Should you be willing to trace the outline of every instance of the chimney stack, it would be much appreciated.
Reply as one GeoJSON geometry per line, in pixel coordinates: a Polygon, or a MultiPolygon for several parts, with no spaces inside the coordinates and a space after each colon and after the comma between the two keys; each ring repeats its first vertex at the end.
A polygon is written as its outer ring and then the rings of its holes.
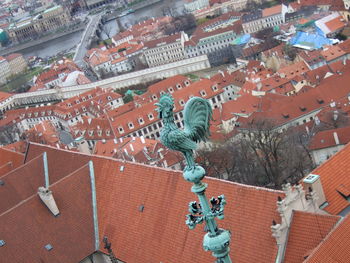
{"type": "Polygon", "coordinates": [[[340,142],[337,134],[337,132],[333,132],[334,140],[337,146],[338,144],[339,146],[340,142]]]}
{"type": "Polygon", "coordinates": [[[53,196],[51,191],[47,188],[43,187],[39,187],[38,192],[38,194],[43,203],[44,203],[54,216],[58,216],[60,213],[53,196]]]}

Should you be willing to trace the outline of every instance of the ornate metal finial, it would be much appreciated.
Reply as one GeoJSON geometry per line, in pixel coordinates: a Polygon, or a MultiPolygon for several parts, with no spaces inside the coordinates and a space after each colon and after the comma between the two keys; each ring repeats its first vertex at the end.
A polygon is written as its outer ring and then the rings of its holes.
{"type": "Polygon", "coordinates": [[[173,150],[182,152],[187,164],[183,172],[184,179],[193,183],[191,191],[197,195],[200,203],[193,201],[189,203],[189,213],[186,217],[186,223],[190,229],[194,229],[197,224],[206,223],[206,230],[208,233],[204,236],[203,243],[204,250],[213,252],[213,256],[217,258],[217,263],[232,263],[229,254],[229,247],[231,235],[229,231],[218,228],[215,218],[224,219],[224,207],[227,203],[223,194],[216,198],[212,197],[209,202],[205,194],[207,184],[201,182],[205,175],[204,168],[195,163],[193,152],[197,147],[197,143],[207,140],[210,134],[209,131],[210,121],[212,118],[212,108],[208,101],[202,98],[196,97],[191,98],[186,104],[184,110],[184,130],[179,129],[175,123],[173,115],[174,101],[170,94],[164,94],[160,99],[159,103],[156,103],[158,113],[163,122],[160,139],[165,146],[173,150]]]}
{"type": "Polygon", "coordinates": [[[107,236],[104,236],[103,240],[104,244],[104,248],[107,249],[109,255],[108,255],[110,259],[111,262],[113,263],[117,263],[119,262],[115,256],[111,247],[111,243],[108,240],[107,236]]]}

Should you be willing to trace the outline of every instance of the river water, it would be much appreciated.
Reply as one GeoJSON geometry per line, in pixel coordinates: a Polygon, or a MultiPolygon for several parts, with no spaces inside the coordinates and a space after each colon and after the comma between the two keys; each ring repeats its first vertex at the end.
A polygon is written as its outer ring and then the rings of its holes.
{"type": "MultiPolygon", "coordinates": [[[[163,16],[164,14],[173,15],[178,15],[183,13],[183,5],[185,0],[164,0],[160,2],[144,8],[140,9],[135,12],[121,18],[120,17],[120,21],[124,27],[128,27],[146,18],[157,17],[163,16]]],[[[61,37],[22,51],[22,53],[25,57],[34,56],[38,56],[43,58],[56,55],[59,53],[63,53],[71,50],[73,51],[75,46],[78,44],[83,33],[82,31],[61,37]]],[[[110,36],[112,36],[119,32],[119,30],[116,20],[108,21],[104,26],[106,31],[110,31],[110,36]]],[[[106,35],[102,34],[102,38],[106,38],[106,35]]]]}

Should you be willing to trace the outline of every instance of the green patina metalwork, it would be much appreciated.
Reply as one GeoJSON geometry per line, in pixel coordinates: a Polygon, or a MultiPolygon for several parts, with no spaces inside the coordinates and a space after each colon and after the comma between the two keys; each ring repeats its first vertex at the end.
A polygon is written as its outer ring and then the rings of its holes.
{"type": "Polygon", "coordinates": [[[186,223],[190,229],[194,229],[197,224],[206,223],[206,233],[203,240],[203,248],[207,251],[211,251],[213,256],[217,258],[217,263],[232,263],[229,254],[230,249],[229,247],[231,235],[230,231],[218,228],[215,218],[224,219],[224,207],[226,203],[224,195],[208,200],[205,193],[208,184],[201,182],[205,176],[205,172],[204,168],[195,163],[193,153],[197,147],[197,143],[207,140],[210,134],[209,129],[212,116],[212,108],[208,101],[202,98],[196,97],[191,98],[186,104],[184,110],[184,130],[179,129],[175,123],[173,110],[174,108],[174,100],[170,94],[164,94],[156,104],[158,113],[163,122],[163,126],[160,136],[161,142],[167,147],[173,150],[181,152],[184,156],[187,164],[183,172],[184,179],[194,184],[190,190],[198,196],[199,202],[193,201],[189,203],[189,213],[186,217],[186,223]]]}

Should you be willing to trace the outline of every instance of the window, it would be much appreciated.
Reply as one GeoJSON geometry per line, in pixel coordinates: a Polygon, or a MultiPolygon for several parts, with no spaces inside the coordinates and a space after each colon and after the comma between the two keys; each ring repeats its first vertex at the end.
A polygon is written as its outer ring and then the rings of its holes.
{"type": "Polygon", "coordinates": [[[132,129],[134,128],[134,126],[132,122],[129,122],[128,125],[129,128],[132,129]]]}
{"type": "Polygon", "coordinates": [[[170,93],[173,93],[174,91],[175,90],[171,87],[168,89],[170,93]]]}
{"type": "Polygon", "coordinates": [[[184,100],[180,100],[179,102],[181,106],[184,106],[185,104],[184,100]]]}
{"type": "Polygon", "coordinates": [[[200,92],[201,96],[205,97],[207,95],[205,91],[203,90],[201,91],[200,92]]]}
{"type": "Polygon", "coordinates": [[[124,131],[122,127],[120,125],[118,128],[119,133],[122,134],[124,133],[124,131]]]}
{"type": "Polygon", "coordinates": [[[154,118],[153,114],[151,113],[149,113],[148,116],[149,120],[153,120],[154,118]]]}
{"type": "Polygon", "coordinates": [[[144,124],[144,121],[142,117],[141,116],[138,120],[139,124],[144,124]]]}

